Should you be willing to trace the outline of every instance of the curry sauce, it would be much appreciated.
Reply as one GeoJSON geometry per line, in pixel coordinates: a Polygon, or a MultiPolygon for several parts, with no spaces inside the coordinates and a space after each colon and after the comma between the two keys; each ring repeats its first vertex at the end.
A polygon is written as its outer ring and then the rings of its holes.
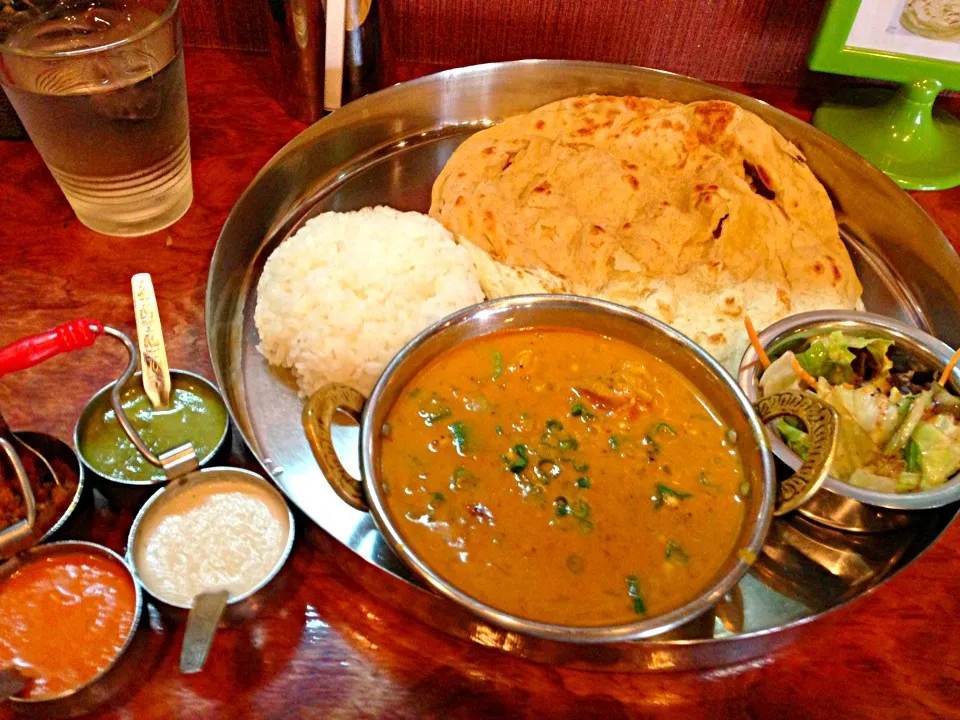
{"type": "Polygon", "coordinates": [[[732,436],[698,391],[679,372],[639,347],[594,333],[557,328],[499,332],[455,346],[419,372],[393,406],[381,431],[381,468],[387,508],[407,543],[433,571],[476,599],[511,614],[546,623],[587,626],[626,623],[672,610],[691,600],[710,585],[735,549],[744,514],[743,494],[749,492],[732,436]]]}

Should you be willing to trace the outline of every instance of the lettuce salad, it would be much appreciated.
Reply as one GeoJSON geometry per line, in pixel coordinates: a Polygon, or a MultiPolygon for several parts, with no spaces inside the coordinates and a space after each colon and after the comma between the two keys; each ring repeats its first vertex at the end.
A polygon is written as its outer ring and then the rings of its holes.
{"type": "MultiPolygon", "coordinates": [[[[890,356],[893,343],[887,339],[855,337],[836,331],[828,335],[812,337],[798,354],[788,350],[769,365],[760,378],[761,393],[769,395],[791,389],[810,389],[836,409],[840,419],[837,451],[830,475],[859,487],[884,492],[908,493],[938,487],[960,470],[960,399],[936,382],[931,373],[895,366],[890,356]],[[793,359],[817,382],[815,390],[811,389],[794,370],[793,359]]],[[[774,428],[796,454],[805,458],[808,450],[808,437],[799,421],[789,418],[775,421],[774,428]]]]}

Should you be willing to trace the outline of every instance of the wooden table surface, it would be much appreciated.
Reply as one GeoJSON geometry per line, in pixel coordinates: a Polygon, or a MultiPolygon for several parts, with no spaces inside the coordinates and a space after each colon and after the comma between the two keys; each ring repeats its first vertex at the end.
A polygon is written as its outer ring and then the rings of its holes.
{"type": "MultiPolygon", "coordinates": [[[[181,677],[176,668],[182,632],[151,613],[136,681],[99,711],[108,718],[279,718],[660,717],[860,717],[891,718],[960,716],[960,527],[955,526],[919,561],[879,591],[815,624],[802,639],[773,655],[746,664],[703,672],[618,675],[567,670],[534,664],[442,635],[370,596],[347,578],[317,544],[301,534],[284,577],[284,596],[247,625],[219,632],[205,673],[181,677]]],[[[105,238],[82,227],[30,143],[0,142],[0,345],[83,315],[136,333],[128,291],[130,275],[146,270],[154,275],[171,365],[213,376],[205,342],[203,307],[208,263],[225,215],[259,168],[304,126],[286,116],[267,92],[272,74],[266,57],[197,50],[187,54],[195,201],[184,219],[165,231],[139,239],[105,238]]],[[[105,343],[0,380],[0,407],[13,428],[40,430],[69,440],[80,408],[96,389],[113,379],[123,363],[119,352],[105,343]]],[[[960,191],[914,194],[954,243],[960,246],[960,191]]],[[[763,87],[738,87],[808,120],[816,99],[795,91],[763,87]]],[[[121,550],[130,516],[98,512],[91,537],[121,550]]],[[[397,76],[420,74],[423,68],[405,68],[397,76]]]]}

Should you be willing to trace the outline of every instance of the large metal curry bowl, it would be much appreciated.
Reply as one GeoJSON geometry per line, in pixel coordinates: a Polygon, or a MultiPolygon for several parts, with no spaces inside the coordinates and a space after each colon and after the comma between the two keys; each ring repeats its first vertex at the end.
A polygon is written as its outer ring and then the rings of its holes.
{"type": "MultiPolygon", "coordinates": [[[[681,333],[648,316],[612,303],[580,297],[540,294],[493,300],[461,310],[424,331],[404,348],[387,367],[363,409],[359,447],[362,484],[348,477],[340,465],[329,438],[332,413],[345,407],[338,399],[349,396],[353,412],[359,412],[360,395],[345,386],[331,385],[312,396],[304,412],[305,429],[326,478],[343,499],[358,508],[367,508],[395,553],[430,587],[491,623],[510,630],[557,641],[597,643],[636,639],[664,633],[692,620],[714,607],[738,582],[761,551],[772,520],[776,481],[772,455],[761,420],[732,377],[705,351],[681,333]],[[724,564],[691,601],[670,611],[615,625],[569,625],[549,624],[513,615],[474,598],[438,574],[409,544],[386,502],[386,484],[380,468],[382,428],[393,405],[408,390],[416,374],[441,355],[465,341],[503,331],[559,328],[588,331],[632,344],[666,363],[687,379],[733,436],[742,465],[742,478],[749,491],[742,495],[744,518],[737,540],[724,564]]],[[[634,553],[661,552],[637,542],[632,549],[634,553]]],[[[696,456],[698,449],[691,446],[688,454],[696,456]]]]}

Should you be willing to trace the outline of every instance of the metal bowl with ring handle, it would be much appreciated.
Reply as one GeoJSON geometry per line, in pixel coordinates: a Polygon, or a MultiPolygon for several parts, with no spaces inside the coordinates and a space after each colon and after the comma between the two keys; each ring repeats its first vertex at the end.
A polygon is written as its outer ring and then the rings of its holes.
{"type": "MultiPolygon", "coordinates": [[[[960,473],[938,487],[920,492],[892,493],[858,487],[832,476],[827,477],[819,494],[799,510],[801,514],[827,526],[845,531],[867,533],[901,529],[924,519],[926,510],[941,507],[960,500],[960,473]]],[[[819,311],[794,315],[768,326],[758,336],[761,345],[769,356],[776,357],[788,350],[796,349],[811,337],[839,330],[851,336],[886,338],[926,369],[941,371],[954,353],[949,346],[920,329],[881,315],[852,311],[819,311]]],[[[752,347],[746,351],[740,365],[739,384],[750,400],[762,402],[760,387],[761,366],[756,351],[752,347]]],[[[776,456],[791,468],[799,467],[802,461],[777,434],[770,431],[771,445],[776,456]]],[[[954,368],[949,379],[955,395],[960,388],[960,369],[954,368]]]]}
{"type": "Polygon", "coordinates": [[[336,493],[353,508],[370,512],[377,526],[395,552],[431,588],[488,621],[506,629],[548,639],[580,643],[601,643],[651,637],[688,623],[711,608],[740,580],[763,547],[773,516],[791,512],[814,495],[825,478],[836,447],[837,412],[817,398],[797,393],[785,393],[752,405],[730,376],[704,350],[670,327],[640,313],[611,303],[573,296],[531,295],[490,301],[461,310],[430,327],[405,346],[384,371],[369,399],[350,387],[337,384],[325,386],[310,398],[303,412],[303,425],[318,464],[336,493]],[[626,624],[587,627],[533,622],[476,600],[439,575],[408,544],[384,504],[384,484],[379,465],[380,430],[391,407],[418,371],[458,343],[509,328],[514,329],[557,327],[587,330],[638,345],[681,372],[714,408],[724,424],[736,433],[736,441],[743,466],[743,477],[751,485],[737,547],[713,582],[692,601],[671,611],[626,624]],[[796,415],[811,429],[813,444],[807,459],[794,475],[777,486],[772,454],[762,424],[782,415],[796,415]],[[359,452],[362,482],[347,474],[336,454],[331,439],[331,425],[337,411],[345,411],[361,423],[359,452]]]}

